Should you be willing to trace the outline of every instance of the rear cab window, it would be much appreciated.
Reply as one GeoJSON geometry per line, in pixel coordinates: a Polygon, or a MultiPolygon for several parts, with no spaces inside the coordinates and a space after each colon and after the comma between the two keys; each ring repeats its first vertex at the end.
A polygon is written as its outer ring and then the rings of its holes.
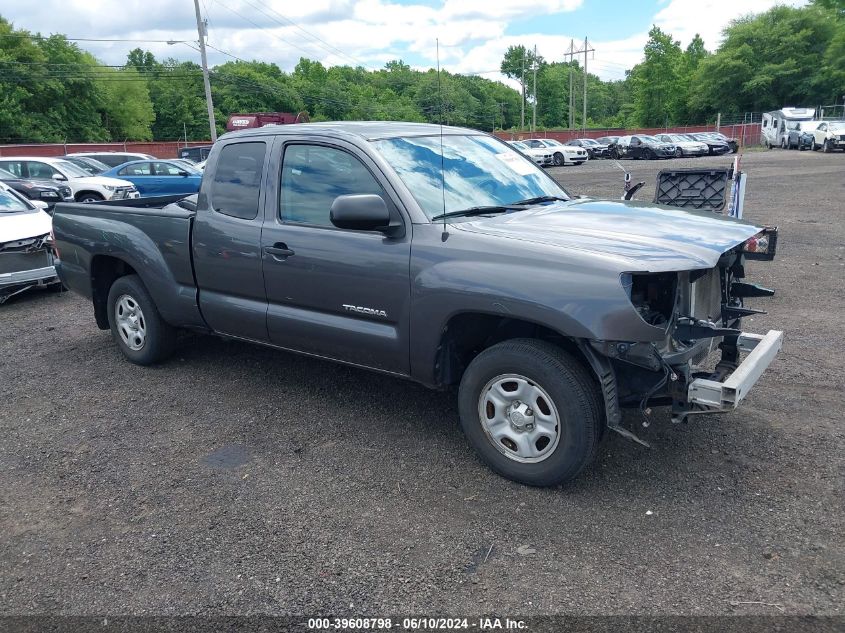
{"type": "Polygon", "coordinates": [[[258,216],[260,191],[266,152],[266,141],[250,141],[229,143],[222,148],[218,156],[213,180],[208,193],[210,206],[215,211],[224,215],[249,220],[254,219],[258,216]]]}

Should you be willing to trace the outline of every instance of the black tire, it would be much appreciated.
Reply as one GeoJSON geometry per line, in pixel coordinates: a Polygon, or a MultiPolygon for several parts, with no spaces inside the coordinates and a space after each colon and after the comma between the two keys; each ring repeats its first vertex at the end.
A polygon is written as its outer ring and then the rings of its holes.
{"type": "Polygon", "coordinates": [[[832,144],[830,140],[831,139],[826,139],[823,146],[823,152],[826,153],[831,153],[833,150],[832,144]]]}
{"type": "Polygon", "coordinates": [[[647,159],[648,160],[652,160],[656,159],[656,155],[653,150],[649,149],[646,149],[643,153],[643,158],[647,159]]]}
{"type": "MultiPolygon", "coordinates": [[[[575,358],[557,346],[533,339],[513,339],[495,345],[482,352],[472,361],[462,377],[459,392],[459,410],[462,429],[479,456],[492,470],[513,481],[534,486],[554,486],[574,479],[594,460],[602,434],[604,411],[598,385],[586,368],[575,358]],[[547,393],[558,416],[557,443],[549,453],[539,461],[525,463],[508,456],[508,450],[503,439],[500,445],[490,436],[482,425],[479,400],[492,380],[509,374],[518,374],[547,393]]],[[[538,401],[532,405],[542,409],[543,403],[538,401]]]]}
{"type": "Polygon", "coordinates": [[[107,303],[107,314],[112,336],[120,350],[129,361],[139,365],[151,365],[164,360],[171,355],[175,347],[177,330],[163,320],[153,300],[139,277],[135,274],[120,277],[114,281],[109,291],[107,303]],[[123,339],[117,319],[116,311],[118,300],[127,296],[139,307],[145,333],[142,346],[138,349],[134,349],[123,339]]]}
{"type": "Polygon", "coordinates": [[[683,152],[681,148],[679,146],[675,151],[675,157],[678,158],[682,158],[683,156],[683,152]]]}
{"type": "Polygon", "coordinates": [[[565,162],[565,160],[563,154],[559,152],[556,152],[553,156],[553,162],[555,166],[563,166],[565,162]]]}
{"type": "Polygon", "coordinates": [[[84,192],[77,197],[77,202],[82,203],[87,203],[98,202],[104,200],[102,196],[96,193],[92,192],[84,192]]]}

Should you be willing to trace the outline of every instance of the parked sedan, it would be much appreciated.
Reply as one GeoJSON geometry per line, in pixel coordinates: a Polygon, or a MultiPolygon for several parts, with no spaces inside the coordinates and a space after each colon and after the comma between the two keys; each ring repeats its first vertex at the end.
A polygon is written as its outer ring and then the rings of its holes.
{"type": "Polygon", "coordinates": [[[508,144],[522,153],[532,160],[536,164],[541,167],[553,165],[553,155],[548,149],[532,148],[519,141],[508,141],[508,144]]]}
{"type": "Polygon", "coordinates": [[[129,181],[135,186],[143,197],[185,194],[196,193],[199,189],[202,177],[201,172],[183,165],[163,160],[140,160],[124,164],[107,171],[103,175],[129,181]]]}
{"type": "Polygon", "coordinates": [[[154,160],[157,158],[148,154],[128,152],[113,152],[107,151],[105,152],[77,152],[69,154],[69,156],[92,158],[106,164],[110,167],[115,167],[130,161],[140,160],[144,159],[149,160],[154,160]]]}
{"type": "Polygon", "coordinates": [[[815,126],[815,122],[805,122],[803,129],[801,123],[795,124],[797,125],[789,130],[786,140],[786,145],[787,149],[798,149],[802,151],[806,149],[812,150],[814,146],[814,136],[810,129],[815,126]]]}
{"type": "Polygon", "coordinates": [[[706,132],[704,133],[700,133],[710,137],[716,140],[722,141],[728,144],[730,149],[731,153],[737,153],[739,145],[739,140],[736,138],[731,138],[719,132],[706,132]]]}
{"type": "Polygon", "coordinates": [[[687,156],[701,156],[709,154],[709,148],[707,144],[701,141],[697,141],[686,135],[682,134],[659,134],[655,137],[662,142],[673,144],[676,146],[676,157],[687,156]]]}
{"type": "Polygon", "coordinates": [[[62,159],[77,166],[93,176],[98,176],[110,169],[110,166],[94,158],[83,156],[70,156],[66,155],[62,159]]]}
{"type": "Polygon", "coordinates": [[[625,156],[635,159],[646,159],[650,160],[662,158],[673,158],[676,154],[677,148],[674,144],[664,142],[653,136],[647,135],[632,135],[626,152],[625,156]]]}
{"type": "Polygon", "coordinates": [[[603,144],[591,138],[580,138],[567,141],[566,145],[568,145],[580,147],[586,150],[590,159],[606,158],[610,158],[609,145],[607,144],[603,144]]]}
{"type": "Polygon", "coordinates": [[[50,216],[32,202],[0,182],[0,305],[10,297],[33,287],[58,287],[60,283],[54,267],[54,252],[50,234],[52,225],[50,216]]]}
{"type": "Polygon", "coordinates": [[[691,133],[686,135],[695,140],[707,144],[709,152],[709,155],[723,155],[731,152],[731,148],[729,144],[706,133],[691,133]]]}
{"type": "Polygon", "coordinates": [[[45,202],[47,210],[51,210],[57,202],[74,200],[71,188],[64,184],[51,180],[38,180],[19,178],[14,174],[0,167],[0,181],[8,187],[29,200],[45,202]]]}
{"type": "Polygon", "coordinates": [[[553,154],[553,164],[557,166],[568,165],[579,165],[588,160],[589,157],[585,149],[565,145],[554,139],[527,139],[520,142],[530,147],[536,149],[547,149],[553,154]]]}

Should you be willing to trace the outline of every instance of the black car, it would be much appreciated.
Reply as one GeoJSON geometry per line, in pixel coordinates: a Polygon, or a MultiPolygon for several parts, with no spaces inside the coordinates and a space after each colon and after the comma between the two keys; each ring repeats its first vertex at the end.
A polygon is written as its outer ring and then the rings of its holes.
{"type": "Polygon", "coordinates": [[[597,143],[605,145],[610,146],[614,144],[619,140],[620,136],[606,136],[595,139],[597,143]]]}
{"type": "Polygon", "coordinates": [[[567,142],[564,144],[581,147],[587,151],[590,159],[603,158],[610,158],[609,145],[600,143],[597,140],[588,138],[583,138],[579,139],[574,139],[567,142]]]}
{"type": "Polygon", "coordinates": [[[690,133],[686,135],[698,141],[708,144],[709,155],[723,155],[732,152],[731,147],[727,142],[717,138],[710,133],[690,133]]]}
{"type": "Polygon", "coordinates": [[[727,143],[731,149],[731,153],[737,153],[739,145],[739,140],[736,138],[731,138],[719,132],[710,132],[708,133],[704,133],[710,136],[716,140],[720,140],[727,143]]]}
{"type": "Polygon", "coordinates": [[[49,210],[58,202],[75,201],[70,187],[64,184],[48,180],[36,180],[21,178],[4,169],[0,169],[0,179],[10,188],[30,200],[40,200],[47,204],[49,210]]]}
{"type": "Polygon", "coordinates": [[[799,122],[794,128],[790,129],[786,141],[786,149],[798,149],[802,151],[806,149],[813,149],[815,140],[814,135],[809,131],[802,130],[799,122]]]}
{"type": "Polygon", "coordinates": [[[677,148],[674,144],[662,142],[655,137],[648,135],[635,135],[630,137],[630,142],[624,154],[627,157],[635,159],[647,159],[672,158],[676,155],[677,148]]]}
{"type": "Polygon", "coordinates": [[[207,146],[187,147],[180,150],[179,153],[179,158],[188,160],[194,163],[198,163],[206,160],[213,146],[209,145],[207,146]]]}

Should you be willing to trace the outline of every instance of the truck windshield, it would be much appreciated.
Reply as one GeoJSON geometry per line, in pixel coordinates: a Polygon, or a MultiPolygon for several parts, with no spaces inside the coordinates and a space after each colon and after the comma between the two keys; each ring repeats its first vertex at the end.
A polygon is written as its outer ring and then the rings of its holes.
{"type": "Polygon", "coordinates": [[[504,143],[491,137],[480,135],[444,135],[442,139],[442,174],[441,169],[441,136],[403,137],[377,141],[373,144],[406,185],[429,219],[469,208],[507,206],[527,199],[551,197],[569,199],[568,193],[531,161],[504,143]]]}

